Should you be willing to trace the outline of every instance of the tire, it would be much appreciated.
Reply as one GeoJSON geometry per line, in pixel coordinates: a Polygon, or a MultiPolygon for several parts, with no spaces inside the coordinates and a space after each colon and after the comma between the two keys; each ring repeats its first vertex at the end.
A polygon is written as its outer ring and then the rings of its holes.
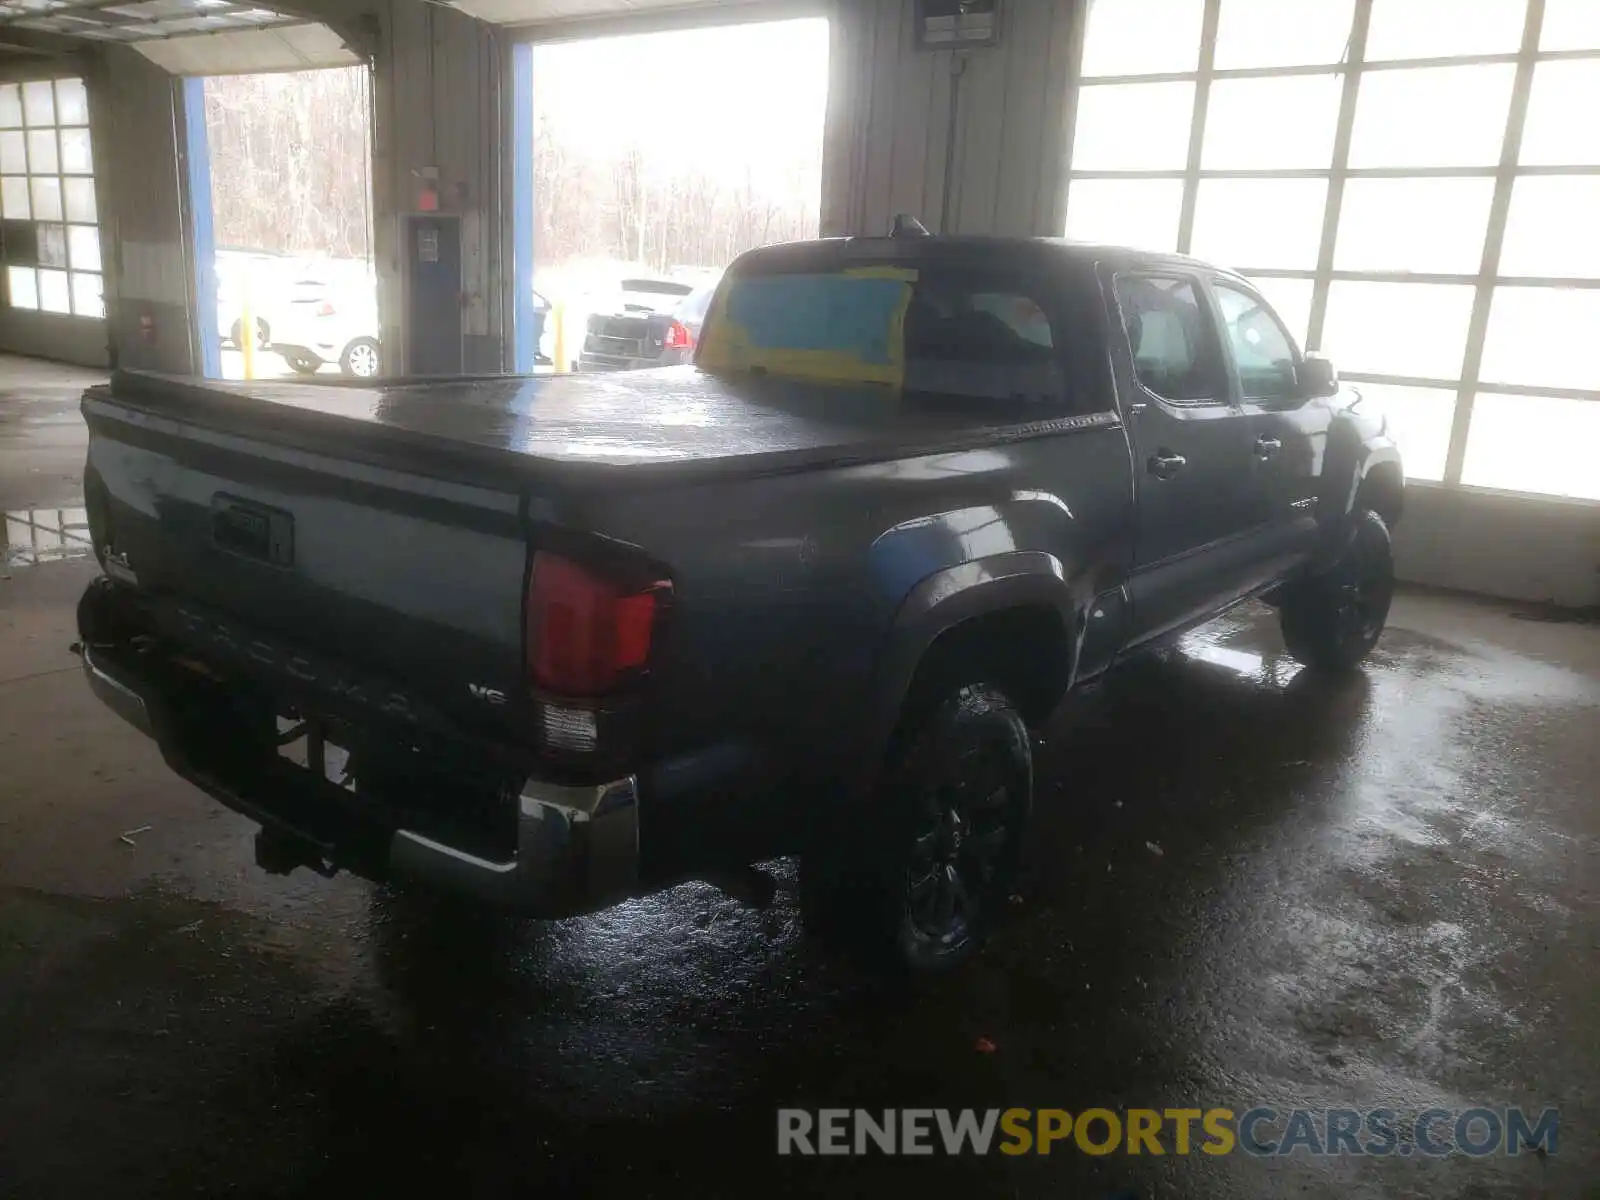
{"type": "MultiPolygon", "coordinates": [[[[256,318],[256,332],[255,349],[265,349],[270,347],[270,327],[263,318],[256,318]]],[[[229,338],[235,348],[242,348],[242,325],[240,320],[235,319],[229,331],[229,338]]]]}
{"type": "Polygon", "coordinates": [[[362,378],[376,377],[381,371],[378,342],[371,338],[363,337],[355,339],[346,346],[340,360],[340,366],[343,373],[347,375],[362,378]]]}
{"type": "Polygon", "coordinates": [[[967,684],[926,693],[911,702],[894,742],[867,828],[845,841],[851,849],[816,849],[801,857],[801,916],[808,929],[896,975],[927,976],[946,971],[967,960],[984,945],[1006,904],[1016,876],[1032,795],[1031,739],[1019,712],[1001,692],[986,684],[967,684]]]}
{"type": "Polygon", "coordinates": [[[321,360],[304,354],[295,353],[282,355],[286,363],[295,373],[303,375],[314,375],[323,364],[321,360]]]}
{"type": "Polygon", "coordinates": [[[1317,670],[1334,672],[1351,670],[1371,652],[1383,632],[1393,595],[1394,575],[1391,538],[1383,518],[1371,510],[1362,510],[1353,515],[1342,554],[1330,568],[1286,588],[1280,603],[1280,623],[1287,650],[1297,661],[1317,670]]]}

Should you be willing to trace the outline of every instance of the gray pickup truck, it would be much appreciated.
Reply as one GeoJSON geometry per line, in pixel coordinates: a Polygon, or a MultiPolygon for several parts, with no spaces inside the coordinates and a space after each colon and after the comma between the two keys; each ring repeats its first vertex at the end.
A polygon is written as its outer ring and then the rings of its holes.
{"type": "Polygon", "coordinates": [[[1288,651],[1315,669],[1349,669],[1376,644],[1393,591],[1389,531],[1402,514],[1403,478],[1396,446],[1323,360],[1304,354],[1246,280],[1192,259],[1051,241],[900,236],[812,241],[751,251],[732,265],[706,313],[693,365],[612,375],[373,381],[364,385],[226,384],[126,373],[86,393],[88,513],[102,573],[79,605],[83,668],[97,695],[154,739],[173,771],[260,824],[259,863],[416,880],[534,916],[577,914],[695,877],[744,888],[757,861],[798,853],[803,919],[911,971],[948,967],[981,945],[1016,870],[1033,796],[1030,729],[1129,651],[1180,632],[1252,596],[1277,606],[1288,651]]]}

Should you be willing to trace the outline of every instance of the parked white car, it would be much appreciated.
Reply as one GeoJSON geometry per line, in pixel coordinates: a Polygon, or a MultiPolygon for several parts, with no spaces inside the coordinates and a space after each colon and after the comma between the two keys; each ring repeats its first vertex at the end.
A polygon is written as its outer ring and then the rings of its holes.
{"type": "Polygon", "coordinates": [[[275,331],[272,347],[295,373],[310,375],[331,363],[345,374],[366,379],[380,374],[382,367],[376,294],[376,278],[369,263],[331,261],[311,265],[293,287],[283,327],[275,331]]]}

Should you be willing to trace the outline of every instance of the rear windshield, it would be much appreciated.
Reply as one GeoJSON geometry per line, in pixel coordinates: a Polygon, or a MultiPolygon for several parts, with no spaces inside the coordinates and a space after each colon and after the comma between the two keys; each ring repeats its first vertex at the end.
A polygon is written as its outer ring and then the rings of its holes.
{"type": "Polygon", "coordinates": [[[626,279],[621,281],[620,291],[669,296],[687,296],[694,289],[690,285],[669,281],[641,279],[626,279]]]}
{"type": "Polygon", "coordinates": [[[988,398],[1039,401],[1059,399],[1064,392],[1058,331],[1046,305],[1029,282],[977,271],[909,268],[885,264],[819,273],[755,274],[729,278],[708,318],[698,361],[706,370],[743,371],[841,383],[881,383],[909,390],[988,398]]]}

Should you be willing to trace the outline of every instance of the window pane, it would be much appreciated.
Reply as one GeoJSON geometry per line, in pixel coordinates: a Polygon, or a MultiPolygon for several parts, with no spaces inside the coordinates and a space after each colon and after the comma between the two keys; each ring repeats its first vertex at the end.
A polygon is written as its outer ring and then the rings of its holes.
{"type": "Polygon", "coordinates": [[[54,125],[55,115],[52,83],[46,80],[26,83],[23,86],[23,106],[27,125],[32,126],[54,125]]]}
{"type": "Polygon", "coordinates": [[[1438,481],[1443,480],[1457,396],[1455,389],[1423,388],[1383,384],[1360,383],[1352,385],[1362,396],[1361,412],[1381,411],[1388,420],[1387,434],[1399,446],[1406,478],[1438,481]]]}
{"type": "Polygon", "coordinates": [[[10,305],[17,308],[38,309],[38,300],[36,274],[33,268],[12,266],[7,269],[8,292],[10,305]]]}
{"type": "Polygon", "coordinates": [[[63,271],[41,269],[38,273],[39,281],[39,306],[42,311],[54,313],[67,314],[71,313],[70,288],[67,272],[63,271]]]}
{"type": "Polygon", "coordinates": [[[17,128],[23,125],[20,86],[16,84],[8,84],[0,83],[0,128],[17,128]]]}
{"type": "Polygon", "coordinates": [[[1474,287],[1467,285],[1335,281],[1331,284],[1322,346],[1339,370],[1343,371],[1455,380],[1460,376],[1474,287]]]}
{"type": "Polygon", "coordinates": [[[1600,445],[1600,402],[1482,392],[1476,396],[1469,427],[1462,482],[1480,486],[1600,500],[1600,472],[1594,467],[1594,448],[1600,445]]]}
{"type": "Polygon", "coordinates": [[[1488,384],[1492,383],[1600,390],[1600,359],[1594,352],[1596,333],[1600,328],[1600,290],[1574,290],[1547,288],[1499,287],[1493,294],[1479,378],[1488,384]]]}
{"type": "Polygon", "coordinates": [[[37,229],[37,240],[38,262],[39,266],[64,268],[68,265],[67,256],[67,227],[59,224],[38,224],[37,229]]]}
{"type": "Polygon", "coordinates": [[[1176,249],[1183,190],[1182,180],[1073,180],[1069,188],[1066,236],[1072,239],[1153,250],[1170,251],[1176,249]]]}
{"type": "Polygon", "coordinates": [[[1504,138],[1514,66],[1504,64],[1408,70],[1377,71],[1362,76],[1349,160],[1352,167],[1478,166],[1498,164],[1504,138]]]}
{"type": "Polygon", "coordinates": [[[69,178],[64,181],[66,217],[69,221],[92,223],[97,220],[94,180],[82,178],[69,178]]]}
{"type": "Polygon", "coordinates": [[[1527,165],[1600,165],[1600,123],[1577,115],[1600,112],[1600,68],[1592,59],[1560,62],[1546,62],[1536,65],[1520,152],[1520,163],[1527,165]]]}
{"type": "Polygon", "coordinates": [[[1282,400],[1294,397],[1296,390],[1295,351],[1272,314],[1255,297],[1219,282],[1214,288],[1223,319],[1224,328],[1240,379],[1242,394],[1246,399],[1282,400]]]}
{"type": "Polygon", "coordinates": [[[1519,50],[1527,0],[1374,0],[1365,54],[1368,61],[1509,53],[1519,50]]]}
{"type": "Polygon", "coordinates": [[[1283,322],[1299,346],[1306,346],[1314,282],[1308,279],[1272,278],[1255,277],[1250,280],[1262,294],[1283,322]]]}
{"type": "Polygon", "coordinates": [[[1312,269],[1316,264],[1325,209],[1327,181],[1315,179],[1212,179],[1199,182],[1191,250],[1196,257],[1235,268],[1312,269]]]}
{"type": "Polygon", "coordinates": [[[1084,76],[1192,71],[1197,68],[1204,0],[1091,0],[1082,67],[1084,76]]]}
{"type": "Polygon", "coordinates": [[[0,178],[0,217],[9,220],[27,220],[31,215],[27,178],[18,176],[0,178]]]}
{"type": "Polygon", "coordinates": [[[29,163],[30,174],[55,174],[59,169],[59,161],[56,130],[51,129],[30,131],[27,135],[29,163]]]}
{"type": "Polygon", "coordinates": [[[89,121],[86,90],[83,81],[78,79],[64,79],[56,81],[57,122],[61,125],[87,125],[89,121]]]}
{"type": "Polygon", "coordinates": [[[1077,170],[1180,169],[1186,165],[1192,117],[1194,84],[1188,82],[1080,87],[1071,167],[1077,170]]]}
{"type": "Polygon", "coordinates": [[[99,272],[101,268],[101,256],[98,230],[93,226],[74,225],[69,227],[68,234],[71,267],[75,271],[99,272]]]}
{"type": "Polygon", "coordinates": [[[104,317],[103,289],[102,278],[99,274],[73,273],[72,278],[72,291],[73,311],[77,316],[100,318],[104,317]]]}
{"type": "Polygon", "coordinates": [[[1341,88],[1338,77],[1330,74],[1297,77],[1221,80],[1214,82],[1210,89],[1201,162],[1206,169],[1253,169],[1326,168],[1331,164],[1341,88]]]}
{"type": "Polygon", "coordinates": [[[1221,69],[1337,63],[1343,59],[1352,23],[1353,0],[1222,0],[1214,65],[1221,69]]]}
{"type": "Polygon", "coordinates": [[[63,216],[61,185],[59,178],[52,176],[39,177],[35,176],[30,179],[33,215],[36,220],[59,221],[63,216]]]}
{"type": "Polygon", "coordinates": [[[92,159],[90,143],[90,134],[88,128],[77,128],[60,130],[61,158],[61,171],[66,174],[84,175],[92,174],[92,159]]]}
{"type": "Polygon", "coordinates": [[[1216,344],[1192,284],[1182,280],[1121,275],[1115,287],[1139,383],[1157,395],[1172,400],[1213,400],[1224,394],[1221,363],[1216,344]]]}
{"type": "Polygon", "coordinates": [[[0,172],[11,174],[24,174],[27,169],[25,140],[23,132],[18,131],[0,132],[0,172]]]}
{"type": "Polygon", "coordinates": [[[1600,277],[1600,228],[1595,223],[1595,215],[1600,213],[1600,177],[1554,177],[1518,177],[1513,186],[1499,270],[1502,275],[1600,277]]]}
{"type": "Polygon", "coordinates": [[[1593,0],[1546,0],[1541,32],[1540,46],[1541,50],[1592,49],[1600,48],[1600,5],[1596,5],[1593,0]]]}
{"type": "Polygon", "coordinates": [[[1494,180],[1490,179],[1355,179],[1346,181],[1335,253],[1335,269],[1461,274],[1476,274],[1480,267],[1494,180]]]}

